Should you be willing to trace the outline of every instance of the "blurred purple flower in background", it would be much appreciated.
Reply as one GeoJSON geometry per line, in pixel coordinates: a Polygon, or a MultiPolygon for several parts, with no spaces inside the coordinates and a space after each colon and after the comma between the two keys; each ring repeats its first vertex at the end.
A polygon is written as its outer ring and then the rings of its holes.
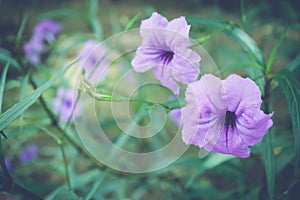
{"type": "Polygon", "coordinates": [[[53,102],[53,107],[54,113],[58,115],[60,120],[66,123],[71,116],[71,121],[73,118],[73,120],[81,115],[82,111],[82,107],[79,101],[77,103],[75,109],[74,107],[76,100],[76,99],[78,95],[77,91],[70,88],[68,88],[60,87],[57,91],[56,99],[53,102]]]}
{"type": "Polygon", "coordinates": [[[189,37],[190,24],[189,26],[183,16],[172,20],[170,22],[164,17],[157,13],[153,13],[150,18],[142,21],[140,28],[140,34],[142,38],[142,43],[136,52],[135,58],[132,61],[132,65],[137,72],[144,72],[152,68],[153,74],[161,83],[162,85],[170,89],[178,96],[180,88],[177,82],[180,82],[186,84],[196,80],[200,73],[199,63],[201,59],[197,53],[188,48],[191,44],[189,37]]]}
{"type": "Polygon", "coordinates": [[[7,170],[10,171],[12,166],[12,159],[9,157],[5,157],[4,160],[7,170]]]}
{"type": "Polygon", "coordinates": [[[55,35],[59,33],[62,29],[62,26],[56,22],[53,21],[48,19],[45,19],[35,26],[33,35],[32,36],[29,41],[24,44],[23,48],[25,55],[28,60],[32,65],[36,65],[40,62],[41,56],[45,48],[45,42],[51,43],[55,39],[55,35]]]}
{"type": "Polygon", "coordinates": [[[44,45],[42,40],[39,40],[41,39],[37,37],[33,37],[26,43],[25,43],[23,48],[24,48],[25,55],[31,64],[34,65],[38,64],[40,61],[41,54],[44,48],[44,45]]]}
{"type": "Polygon", "coordinates": [[[19,158],[21,162],[28,162],[32,161],[37,157],[38,153],[38,146],[32,143],[28,144],[19,154],[19,158]]]}
{"type": "Polygon", "coordinates": [[[77,56],[79,60],[78,64],[80,68],[85,70],[85,76],[90,82],[95,83],[104,79],[107,73],[108,60],[107,59],[107,51],[108,51],[107,47],[94,40],[90,40],[86,41],[82,49],[78,54],[77,56]]]}
{"type": "Polygon", "coordinates": [[[210,151],[233,155],[245,158],[250,156],[250,150],[248,147],[260,142],[265,134],[273,123],[271,119],[273,113],[267,114],[260,110],[262,102],[261,97],[261,93],[257,85],[250,78],[243,78],[233,73],[223,81],[212,75],[205,75],[198,81],[189,84],[186,93],[186,97],[187,105],[182,109],[183,121],[183,125],[182,138],[185,143],[203,147],[206,151],[210,151]]]}
{"type": "Polygon", "coordinates": [[[40,23],[35,26],[34,31],[34,36],[37,37],[42,38],[40,39],[48,42],[51,43],[54,39],[55,41],[55,35],[56,35],[62,30],[62,26],[58,23],[52,20],[48,19],[44,19],[44,20],[40,22],[40,23]]]}

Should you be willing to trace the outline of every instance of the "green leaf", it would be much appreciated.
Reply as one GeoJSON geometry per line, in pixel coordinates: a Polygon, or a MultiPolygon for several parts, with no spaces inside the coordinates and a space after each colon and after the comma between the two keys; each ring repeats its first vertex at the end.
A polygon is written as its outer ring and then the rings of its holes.
{"type": "Polygon", "coordinates": [[[16,43],[17,47],[18,47],[21,41],[22,35],[24,31],[26,25],[29,17],[29,13],[28,13],[24,16],[19,29],[17,34],[16,43]]]}
{"type": "Polygon", "coordinates": [[[201,164],[196,172],[190,176],[190,177],[187,181],[185,185],[186,188],[190,187],[196,178],[200,175],[207,170],[209,170],[216,167],[225,162],[234,158],[236,157],[229,155],[219,154],[213,153],[215,154],[210,154],[208,158],[206,158],[202,163],[199,159],[199,162],[201,162],[201,164]]]}
{"type": "Polygon", "coordinates": [[[62,77],[65,72],[75,63],[78,61],[76,60],[61,70],[53,77],[41,86],[37,88],[34,92],[27,96],[10,108],[0,116],[0,130],[4,130],[8,125],[18,117],[36,101],[42,94],[44,92],[52,86],[55,82],[57,80],[62,77]]]}
{"type": "Polygon", "coordinates": [[[192,24],[196,24],[208,27],[214,29],[221,30],[226,34],[237,42],[248,54],[252,56],[257,63],[262,66],[265,66],[265,61],[262,53],[255,42],[246,32],[239,28],[235,25],[233,23],[220,21],[218,20],[210,19],[206,18],[190,17],[191,18],[187,18],[187,21],[192,24]]]}
{"type": "Polygon", "coordinates": [[[139,13],[137,14],[129,21],[125,27],[125,29],[123,30],[127,31],[131,29],[135,24],[139,18],[141,14],[142,13],[139,13]]]}
{"type": "Polygon", "coordinates": [[[59,191],[57,195],[55,196],[54,200],[79,200],[83,198],[79,198],[73,191],[66,190],[68,189],[64,189],[60,191],[59,191]]]}
{"type": "Polygon", "coordinates": [[[10,64],[20,70],[21,70],[21,67],[19,63],[12,57],[11,56],[10,52],[8,50],[0,48],[0,63],[1,61],[6,63],[9,62],[10,62],[10,64]]]}
{"type": "Polygon", "coordinates": [[[99,5],[98,0],[90,0],[90,15],[89,17],[91,25],[95,34],[96,34],[96,38],[100,41],[103,40],[103,31],[102,26],[99,20],[97,15],[98,11],[98,9],[99,5]]]}
{"type": "Polygon", "coordinates": [[[274,60],[279,48],[281,45],[283,41],[288,30],[287,28],[281,35],[281,36],[277,42],[276,43],[275,47],[273,48],[267,63],[266,70],[266,74],[268,74],[269,73],[274,60]]]}
{"type": "Polygon", "coordinates": [[[294,138],[295,144],[296,167],[300,166],[299,165],[300,147],[300,105],[299,101],[300,97],[300,84],[296,78],[293,73],[287,70],[282,70],[276,74],[275,79],[277,80],[283,91],[286,99],[288,108],[290,115],[293,128],[294,138]]]}
{"type": "Polygon", "coordinates": [[[2,107],[3,95],[5,86],[6,78],[9,66],[10,66],[10,64],[8,61],[4,68],[1,75],[0,86],[0,115],[2,111],[2,107]]]}
{"type": "Polygon", "coordinates": [[[300,68],[300,54],[298,54],[295,59],[294,59],[288,64],[287,69],[291,71],[298,71],[300,68]]]}

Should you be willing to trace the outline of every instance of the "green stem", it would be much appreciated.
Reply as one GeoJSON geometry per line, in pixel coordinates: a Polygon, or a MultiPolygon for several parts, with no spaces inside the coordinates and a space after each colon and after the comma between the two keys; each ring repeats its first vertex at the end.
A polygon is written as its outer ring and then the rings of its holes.
{"type": "Polygon", "coordinates": [[[65,171],[65,177],[67,184],[68,189],[71,190],[72,190],[71,186],[70,175],[69,177],[68,163],[67,159],[63,145],[62,141],[60,140],[57,141],[60,147],[62,155],[64,161],[65,171]]]}
{"type": "MultiPolygon", "coordinates": [[[[43,97],[41,95],[39,98],[41,105],[50,119],[53,126],[55,126],[57,129],[62,135],[62,137],[66,139],[78,152],[83,154],[84,156],[88,158],[96,165],[101,168],[106,168],[102,164],[87,151],[80,146],[82,145],[79,144],[72,138],[67,134],[59,124],[56,117],[53,112],[49,109],[43,97]]],[[[37,86],[33,79],[32,80],[31,76],[29,80],[34,89],[38,88],[37,87],[37,86]]]]}
{"type": "Polygon", "coordinates": [[[96,183],[84,199],[87,200],[91,199],[94,194],[100,186],[106,177],[109,173],[110,169],[108,167],[102,174],[99,181],[96,183]]]}
{"type": "MultiPolygon", "coordinates": [[[[274,199],[275,179],[275,162],[273,150],[272,139],[272,128],[271,130],[267,132],[266,137],[264,140],[265,151],[264,160],[266,175],[267,180],[267,184],[269,199],[272,200],[274,199]]],[[[269,98],[270,92],[271,78],[267,77],[266,76],[265,93],[263,97],[264,106],[264,110],[266,113],[270,113],[270,109],[269,98]]]]}

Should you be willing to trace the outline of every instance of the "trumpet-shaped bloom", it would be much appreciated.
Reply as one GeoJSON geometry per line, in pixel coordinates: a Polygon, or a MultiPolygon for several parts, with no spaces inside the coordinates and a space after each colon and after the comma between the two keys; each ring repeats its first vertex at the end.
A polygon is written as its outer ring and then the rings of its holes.
{"type": "Polygon", "coordinates": [[[142,43],[137,49],[135,57],[132,61],[132,65],[137,72],[144,72],[151,69],[156,79],[160,81],[162,85],[172,90],[175,94],[179,94],[180,89],[178,82],[186,84],[196,80],[201,72],[199,68],[201,57],[195,52],[188,48],[191,44],[189,37],[190,24],[189,26],[183,16],[172,20],[170,22],[164,17],[157,13],[153,13],[150,18],[142,21],[140,28],[140,34],[142,38],[142,43]]]}
{"type": "Polygon", "coordinates": [[[271,118],[273,114],[265,114],[260,108],[262,103],[260,90],[256,84],[249,78],[243,78],[235,74],[228,76],[224,81],[212,75],[205,75],[198,81],[189,84],[187,88],[186,97],[187,105],[182,109],[183,123],[182,139],[187,144],[193,144],[202,148],[203,147],[206,151],[210,151],[233,155],[243,158],[250,156],[250,150],[248,147],[260,142],[267,131],[273,124],[271,118]]]}
{"type": "Polygon", "coordinates": [[[85,76],[90,82],[95,83],[104,79],[107,73],[108,62],[107,57],[107,47],[93,40],[89,40],[85,42],[85,43],[82,50],[78,53],[79,62],[78,63],[80,68],[84,69],[85,71],[85,76]]]}
{"type": "Polygon", "coordinates": [[[60,120],[63,122],[67,122],[69,118],[72,120],[73,120],[81,115],[82,111],[82,106],[78,100],[77,103],[76,103],[76,99],[78,95],[77,91],[74,90],[69,88],[60,87],[57,91],[57,94],[56,98],[53,102],[53,107],[54,113],[58,115],[60,120]]]}

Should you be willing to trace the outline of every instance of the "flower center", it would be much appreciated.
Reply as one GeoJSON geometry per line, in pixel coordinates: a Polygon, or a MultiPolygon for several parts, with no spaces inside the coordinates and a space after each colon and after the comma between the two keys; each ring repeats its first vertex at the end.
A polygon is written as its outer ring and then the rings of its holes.
{"type": "Polygon", "coordinates": [[[65,102],[64,103],[67,108],[69,108],[73,105],[72,104],[71,100],[65,100],[65,102]]]}
{"type": "Polygon", "coordinates": [[[164,66],[165,64],[169,64],[172,59],[173,59],[174,53],[171,51],[165,51],[161,54],[161,58],[163,61],[164,66]]]}
{"type": "Polygon", "coordinates": [[[229,128],[233,128],[232,129],[236,127],[236,116],[234,112],[227,111],[226,113],[225,120],[225,127],[227,132],[229,128]]]}
{"type": "Polygon", "coordinates": [[[229,152],[228,145],[228,132],[229,128],[234,129],[236,126],[236,116],[234,112],[227,111],[225,117],[225,122],[224,126],[225,124],[226,134],[226,147],[229,152]]]}

